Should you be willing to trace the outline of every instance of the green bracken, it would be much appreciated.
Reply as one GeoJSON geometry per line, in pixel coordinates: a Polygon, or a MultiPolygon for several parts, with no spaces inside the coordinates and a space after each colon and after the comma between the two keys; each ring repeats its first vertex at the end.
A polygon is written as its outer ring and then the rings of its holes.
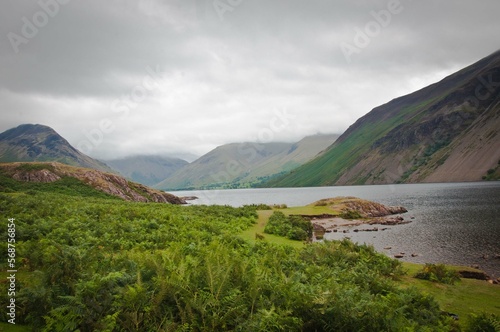
{"type": "MultiPolygon", "coordinates": [[[[88,192],[81,196],[83,185],[77,183],[64,194],[56,182],[42,190],[38,187],[20,184],[16,192],[0,193],[0,210],[3,216],[16,219],[16,262],[18,271],[16,282],[16,326],[23,325],[42,331],[354,331],[448,331],[455,325],[442,311],[432,296],[399,285],[404,275],[401,263],[377,252],[370,246],[355,244],[348,240],[293,246],[270,243],[271,235],[253,242],[238,236],[256,225],[258,213],[272,214],[272,210],[256,211],[257,205],[234,208],[226,206],[185,206],[151,203],[132,203],[88,192]]],[[[5,306],[9,300],[6,293],[1,293],[0,305],[5,306]]],[[[4,323],[9,319],[3,312],[0,318],[4,323]]],[[[1,182],[2,188],[9,188],[10,184],[1,182]]],[[[4,242],[0,249],[5,253],[7,248],[4,242]]],[[[7,270],[4,261],[1,270],[7,270]]]]}

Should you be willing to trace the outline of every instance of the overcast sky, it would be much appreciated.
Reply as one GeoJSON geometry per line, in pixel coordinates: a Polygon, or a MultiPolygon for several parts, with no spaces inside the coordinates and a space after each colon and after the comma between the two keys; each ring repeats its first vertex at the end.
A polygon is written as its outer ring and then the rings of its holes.
{"type": "Polygon", "coordinates": [[[305,136],[320,133],[341,133],[357,119],[379,105],[428,85],[500,49],[500,1],[386,0],[369,1],[283,0],[151,0],[129,1],[75,0],[42,0],[36,1],[2,0],[0,4],[0,132],[23,123],[45,124],[56,130],[74,146],[93,157],[107,159],[136,154],[203,154],[221,144],[246,141],[296,141],[305,136]]]}

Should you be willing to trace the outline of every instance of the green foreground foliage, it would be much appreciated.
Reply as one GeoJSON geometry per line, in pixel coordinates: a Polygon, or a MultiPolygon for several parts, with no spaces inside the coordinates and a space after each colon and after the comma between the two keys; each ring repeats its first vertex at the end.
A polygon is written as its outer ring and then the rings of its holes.
{"type": "Polygon", "coordinates": [[[292,240],[300,240],[304,241],[309,239],[312,237],[313,227],[311,223],[300,216],[295,215],[285,216],[284,212],[278,211],[274,211],[270,217],[264,230],[265,233],[277,235],[281,236],[286,237],[292,240]]]}
{"type": "Polygon", "coordinates": [[[445,264],[425,264],[421,270],[415,274],[415,278],[437,282],[452,285],[460,281],[460,276],[458,272],[451,269],[446,268],[445,264]]]}
{"type": "MultiPolygon", "coordinates": [[[[374,251],[373,247],[356,245],[348,240],[307,245],[299,249],[261,241],[251,244],[237,235],[257,221],[256,207],[233,208],[225,206],[181,206],[124,202],[114,199],[29,190],[29,193],[0,193],[0,213],[3,218],[16,218],[17,312],[16,323],[30,325],[34,330],[51,331],[346,331],[451,331],[454,325],[450,318],[443,315],[434,299],[411,288],[404,289],[394,280],[403,274],[400,263],[374,251]]],[[[8,299],[5,291],[0,296],[0,303],[5,309],[8,299]]],[[[7,245],[3,240],[0,251],[7,252],[7,245]]],[[[2,311],[0,321],[7,322],[7,316],[2,311]]],[[[2,229],[2,237],[6,238],[6,229],[2,229]]],[[[1,270],[7,270],[4,261],[1,270]]]]}

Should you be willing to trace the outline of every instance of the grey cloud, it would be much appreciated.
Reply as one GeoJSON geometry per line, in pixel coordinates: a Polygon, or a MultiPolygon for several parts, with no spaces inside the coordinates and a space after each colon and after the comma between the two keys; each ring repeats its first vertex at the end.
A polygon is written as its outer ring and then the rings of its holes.
{"type": "MultiPolygon", "coordinates": [[[[7,37],[10,32],[21,34],[23,16],[30,20],[41,8],[38,2],[0,1],[0,109],[2,113],[1,131],[27,121],[51,125],[75,145],[86,139],[85,134],[97,128],[101,119],[110,119],[116,128],[89,152],[96,157],[122,156],[144,152],[167,154],[172,151],[202,153],[220,144],[255,139],[267,125],[275,110],[286,108],[298,116],[287,129],[275,134],[275,140],[298,140],[302,136],[319,132],[341,132],[359,117],[378,105],[430,83],[497,50],[500,46],[498,40],[500,3],[496,0],[472,1],[422,1],[400,0],[401,11],[391,16],[390,22],[353,55],[349,64],[340,47],[342,43],[354,44],[355,33],[374,20],[373,11],[380,13],[396,0],[356,1],[297,0],[279,1],[232,1],[231,9],[222,13],[213,6],[218,0],[178,0],[122,1],[72,0],[59,8],[59,12],[15,53],[7,37]],[[149,73],[147,67],[161,71],[160,83],[127,108],[127,117],[116,111],[116,102],[140,90],[149,73]]],[[[63,0],[38,0],[44,3],[63,0]]]]}

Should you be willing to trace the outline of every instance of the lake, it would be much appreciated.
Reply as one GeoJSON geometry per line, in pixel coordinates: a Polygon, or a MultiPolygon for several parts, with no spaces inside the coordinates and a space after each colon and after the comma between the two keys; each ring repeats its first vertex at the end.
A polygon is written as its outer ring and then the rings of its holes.
{"type": "Polygon", "coordinates": [[[327,233],[324,238],[337,239],[348,236],[355,242],[371,244],[379,251],[391,256],[403,252],[405,256],[403,260],[419,263],[444,263],[469,266],[477,265],[493,277],[500,277],[500,258],[495,257],[500,254],[500,182],[478,182],[476,183],[448,183],[351,186],[300,188],[241,189],[197,191],[177,191],[172,193],[179,196],[198,196],[197,200],[191,201],[191,204],[212,204],[236,206],[261,203],[270,204],[286,204],[290,206],[303,206],[323,198],[342,196],[353,196],[389,205],[405,206],[409,211],[402,216],[412,223],[393,226],[384,231],[374,232],[327,233]]]}

